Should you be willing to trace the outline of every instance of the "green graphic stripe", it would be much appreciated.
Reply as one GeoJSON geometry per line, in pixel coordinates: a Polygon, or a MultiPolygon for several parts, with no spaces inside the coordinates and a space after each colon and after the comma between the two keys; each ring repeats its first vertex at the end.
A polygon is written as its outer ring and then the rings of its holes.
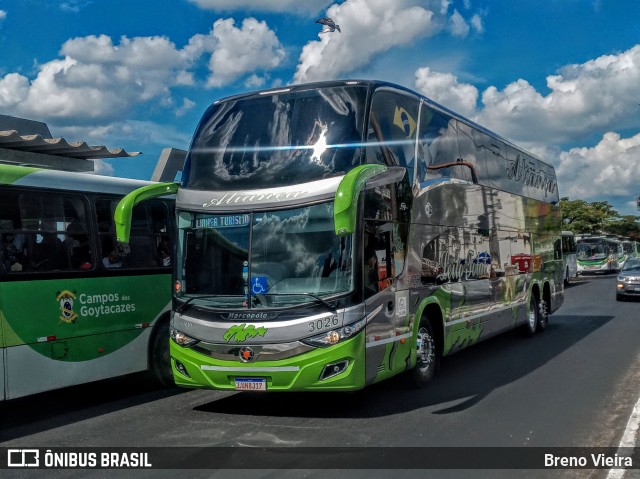
{"type": "Polygon", "coordinates": [[[36,172],[42,169],[29,167],[9,165],[0,165],[0,184],[12,184],[16,182],[22,178],[28,175],[36,172]]]}

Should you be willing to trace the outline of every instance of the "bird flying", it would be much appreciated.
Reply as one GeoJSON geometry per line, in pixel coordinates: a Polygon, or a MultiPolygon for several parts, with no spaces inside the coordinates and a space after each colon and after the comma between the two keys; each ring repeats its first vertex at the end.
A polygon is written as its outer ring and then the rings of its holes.
{"type": "Polygon", "coordinates": [[[341,31],[340,26],[335,23],[333,19],[326,17],[318,20],[315,22],[324,25],[323,29],[320,33],[334,32],[336,30],[341,33],[341,31]]]}

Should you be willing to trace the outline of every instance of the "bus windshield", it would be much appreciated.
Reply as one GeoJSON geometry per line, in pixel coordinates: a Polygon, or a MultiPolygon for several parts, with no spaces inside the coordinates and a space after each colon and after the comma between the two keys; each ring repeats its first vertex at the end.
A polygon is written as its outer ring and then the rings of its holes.
{"type": "Polygon", "coordinates": [[[177,274],[182,286],[182,299],[188,300],[189,304],[215,308],[265,308],[307,304],[350,291],[352,287],[352,238],[336,236],[333,227],[333,203],[327,203],[307,207],[278,211],[225,215],[180,212],[180,239],[185,268],[177,274]]]}
{"type": "Polygon", "coordinates": [[[577,246],[577,257],[580,259],[602,259],[607,257],[609,253],[604,242],[580,242],[577,246]]]}
{"type": "Polygon", "coordinates": [[[205,114],[195,134],[185,166],[182,182],[184,188],[215,190],[241,190],[277,187],[308,182],[344,174],[360,162],[360,146],[363,136],[364,109],[367,87],[355,86],[315,89],[291,93],[283,92],[230,100],[214,104],[205,114]]]}

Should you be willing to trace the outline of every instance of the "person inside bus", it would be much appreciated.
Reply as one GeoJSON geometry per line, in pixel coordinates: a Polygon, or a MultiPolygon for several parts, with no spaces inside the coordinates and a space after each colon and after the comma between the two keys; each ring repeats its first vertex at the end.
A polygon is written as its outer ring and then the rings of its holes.
{"type": "Polygon", "coordinates": [[[122,260],[116,248],[113,248],[102,260],[104,267],[108,269],[118,268],[122,267],[122,260]]]}
{"type": "Polygon", "coordinates": [[[36,236],[32,259],[34,267],[37,271],[43,271],[59,269],[66,269],[67,266],[64,263],[65,255],[63,255],[63,248],[62,241],[58,238],[56,233],[48,232],[42,232],[36,236]]]}
{"type": "Polygon", "coordinates": [[[75,218],[66,228],[67,235],[63,242],[63,246],[72,269],[89,269],[91,266],[91,255],[88,236],[86,232],[86,228],[83,218],[75,218]]]}
{"type": "Polygon", "coordinates": [[[158,246],[158,250],[157,254],[158,258],[158,266],[163,266],[167,267],[171,265],[170,247],[167,239],[162,239],[158,246]]]}
{"type": "Polygon", "coordinates": [[[16,236],[12,233],[7,233],[2,235],[2,241],[0,245],[2,255],[2,259],[4,266],[7,271],[17,272],[22,271],[23,267],[22,251],[16,245],[16,236]]]}

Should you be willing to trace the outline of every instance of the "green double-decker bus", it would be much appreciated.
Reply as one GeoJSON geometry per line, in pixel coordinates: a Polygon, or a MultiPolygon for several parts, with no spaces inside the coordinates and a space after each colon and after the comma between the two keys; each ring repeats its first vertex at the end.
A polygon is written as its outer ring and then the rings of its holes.
{"type": "MultiPolygon", "coordinates": [[[[176,197],[177,247],[170,351],[175,382],[185,387],[248,391],[326,390],[356,390],[406,371],[422,386],[432,378],[440,358],[518,326],[530,335],[545,329],[550,314],[562,304],[564,275],[558,190],[554,168],[484,128],[399,85],[375,81],[332,81],[253,92],[215,101],[204,114],[192,140],[176,197]]],[[[129,194],[115,213],[119,240],[127,244],[130,207],[163,192],[161,187],[150,187],[129,194]]]]}
{"type": "Polygon", "coordinates": [[[124,195],[149,183],[101,176],[8,165],[0,165],[0,383],[0,399],[11,399],[53,389],[150,369],[162,383],[172,383],[168,346],[171,299],[171,260],[173,255],[174,201],[171,195],[138,205],[133,211],[130,241],[130,255],[122,256],[117,249],[113,216],[117,205],[124,195]]]}

